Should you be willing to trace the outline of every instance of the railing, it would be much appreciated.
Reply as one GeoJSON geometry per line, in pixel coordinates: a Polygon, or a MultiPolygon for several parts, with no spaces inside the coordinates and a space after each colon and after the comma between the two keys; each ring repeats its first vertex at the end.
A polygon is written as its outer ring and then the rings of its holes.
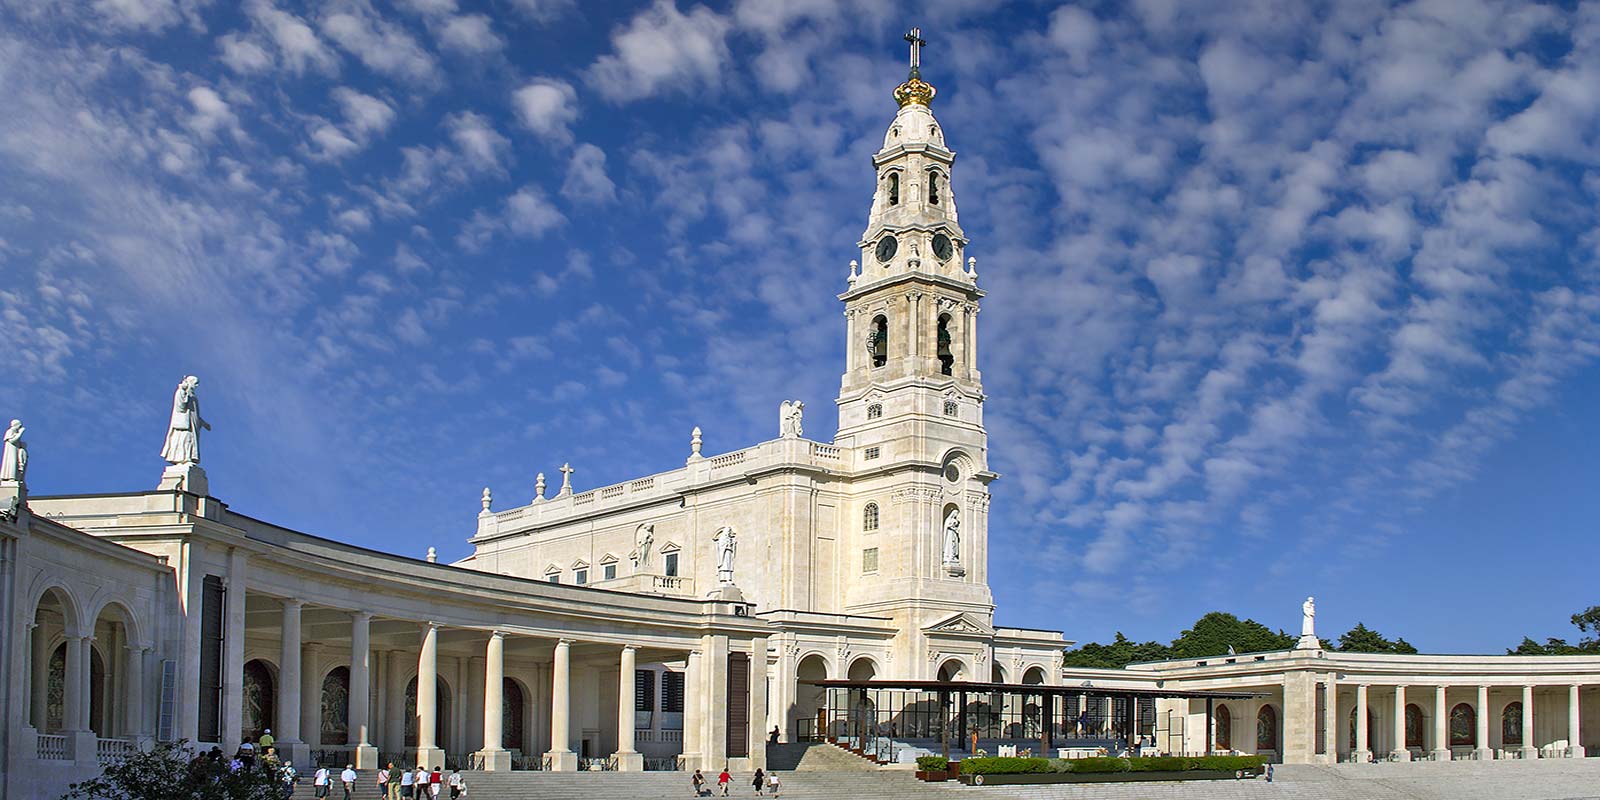
{"type": "Polygon", "coordinates": [[[745,450],[736,452],[715,457],[710,460],[711,469],[719,469],[732,466],[743,463],[746,459],[747,453],[745,450]]]}
{"type": "Polygon", "coordinates": [[[468,760],[459,755],[446,754],[443,767],[447,771],[452,771],[461,769],[468,764],[468,760]]]}
{"type": "Polygon", "coordinates": [[[583,758],[579,759],[579,771],[615,771],[616,767],[616,761],[615,757],[596,757],[594,758],[583,758]]]}
{"type": "Polygon", "coordinates": [[[511,760],[511,769],[515,771],[540,771],[548,768],[548,761],[541,756],[535,755],[530,756],[514,756],[511,760]]]}
{"type": "Polygon", "coordinates": [[[815,457],[838,460],[841,457],[840,450],[837,446],[812,443],[812,453],[815,457]]]}
{"type": "Polygon", "coordinates": [[[382,765],[394,764],[397,769],[408,765],[414,756],[410,756],[405,752],[384,752],[380,751],[378,755],[378,763],[382,765]]]}
{"type": "Polygon", "coordinates": [[[667,743],[676,742],[682,742],[682,730],[662,730],[660,733],[660,740],[667,743]]]}
{"type": "Polygon", "coordinates": [[[684,763],[681,756],[667,756],[669,757],[644,758],[644,771],[681,771],[684,763]]]}
{"type": "Polygon", "coordinates": [[[629,492],[637,492],[653,488],[655,484],[655,477],[649,477],[632,481],[628,485],[629,492]]]}
{"type": "Polygon", "coordinates": [[[37,744],[37,758],[43,760],[70,760],[67,745],[67,737],[63,735],[39,734],[37,744]]]}
{"type": "Polygon", "coordinates": [[[590,491],[575,496],[573,500],[573,505],[583,505],[593,503],[596,496],[596,491],[590,491]]]}
{"type": "Polygon", "coordinates": [[[605,488],[600,491],[600,499],[611,499],[622,495],[627,490],[625,485],[621,484],[605,488]]]}
{"type": "Polygon", "coordinates": [[[131,739],[113,738],[97,738],[96,751],[97,761],[103,765],[134,752],[134,744],[131,739]]]}
{"type": "Polygon", "coordinates": [[[312,766],[326,766],[331,769],[340,768],[344,765],[353,761],[353,751],[349,748],[323,748],[310,751],[312,766]]]}
{"type": "Polygon", "coordinates": [[[553,757],[549,755],[545,755],[541,757],[539,769],[547,772],[553,770],[553,757]]]}
{"type": "Polygon", "coordinates": [[[681,590],[686,584],[686,578],[677,576],[664,576],[652,575],[652,589],[681,590]]]}

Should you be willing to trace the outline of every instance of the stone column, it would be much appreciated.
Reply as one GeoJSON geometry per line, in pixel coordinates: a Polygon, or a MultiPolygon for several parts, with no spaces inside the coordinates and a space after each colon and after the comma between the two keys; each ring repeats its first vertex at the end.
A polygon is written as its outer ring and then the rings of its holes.
{"type": "Polygon", "coordinates": [[[907,314],[907,354],[911,359],[915,360],[919,354],[919,307],[920,293],[909,293],[905,295],[907,314]]]}
{"type": "Polygon", "coordinates": [[[222,666],[221,745],[224,753],[230,755],[237,751],[242,739],[243,707],[243,674],[245,629],[247,553],[239,547],[230,551],[225,593],[224,653],[222,666]]]}
{"type": "Polygon", "coordinates": [[[1568,701],[1568,758],[1582,758],[1586,756],[1586,752],[1581,742],[1581,718],[1580,685],[1574,684],[1569,686],[1568,701]]]}
{"type": "Polygon", "coordinates": [[[85,692],[88,682],[87,637],[67,635],[65,647],[65,668],[63,686],[63,712],[62,727],[64,731],[82,731],[88,729],[88,697],[85,692]]]}
{"type": "Polygon", "coordinates": [[[1532,685],[1524,685],[1522,689],[1522,704],[1523,708],[1522,721],[1522,741],[1521,752],[1524,759],[1538,758],[1538,749],[1535,743],[1533,717],[1534,717],[1533,690],[1532,685]]]}
{"type": "Polygon", "coordinates": [[[385,694],[385,711],[383,743],[380,749],[393,753],[398,753],[404,750],[404,736],[405,718],[404,703],[406,666],[404,662],[407,654],[403,651],[395,650],[387,652],[387,664],[384,671],[387,688],[385,694]]]}
{"type": "Polygon", "coordinates": [[[1356,698],[1355,751],[1351,754],[1357,763],[1366,763],[1370,754],[1368,735],[1368,686],[1364,684],[1358,684],[1356,698]]]}
{"type": "Polygon", "coordinates": [[[719,770],[728,763],[727,745],[728,677],[728,638],[724,635],[707,635],[702,637],[702,679],[703,683],[702,706],[705,724],[702,730],[701,749],[702,761],[708,769],[719,770]]]}
{"type": "Polygon", "coordinates": [[[377,770],[378,750],[372,743],[373,736],[370,728],[371,694],[371,679],[370,612],[358,611],[352,614],[348,723],[349,744],[353,751],[354,762],[358,770],[377,770]]]}
{"type": "Polygon", "coordinates": [[[145,696],[144,661],[147,648],[132,644],[126,646],[125,663],[126,668],[124,722],[126,735],[141,745],[153,738],[145,728],[144,716],[145,696]]]}
{"type": "Polygon", "coordinates": [[[48,679],[50,652],[49,648],[50,640],[45,626],[34,624],[30,626],[32,635],[31,640],[30,705],[32,726],[40,733],[45,732],[48,718],[48,679]]]}
{"type": "Polygon", "coordinates": [[[417,746],[416,761],[429,768],[442,767],[445,754],[436,744],[437,723],[437,657],[439,624],[427,621],[423,626],[423,637],[419,657],[416,697],[417,725],[417,746]]]}
{"type": "Polygon", "coordinates": [[[765,636],[752,639],[749,672],[748,750],[752,768],[766,769],[766,758],[768,671],[768,640],[765,636]]]}
{"type": "Polygon", "coordinates": [[[643,771],[643,755],[635,751],[635,680],[637,647],[627,644],[621,649],[619,676],[618,707],[618,749],[615,754],[618,771],[643,771]]]}
{"type": "Polygon", "coordinates": [[[578,764],[578,755],[569,748],[571,743],[569,722],[570,716],[570,640],[560,639],[554,648],[552,674],[551,735],[551,750],[546,753],[552,771],[576,771],[578,764]]]}
{"type": "Polygon", "coordinates": [[[1309,671],[1296,670],[1286,673],[1282,684],[1283,700],[1281,726],[1282,743],[1280,753],[1284,763],[1313,763],[1315,759],[1315,733],[1317,721],[1315,711],[1316,685],[1315,674],[1309,671]]]}
{"type": "Polygon", "coordinates": [[[846,372],[852,371],[856,367],[859,357],[857,353],[860,344],[857,335],[857,319],[859,315],[854,310],[848,310],[844,312],[847,322],[847,338],[846,351],[847,357],[846,372]]]}
{"type": "Polygon", "coordinates": [[[1492,760],[1492,751],[1489,746],[1489,713],[1488,686],[1482,685],[1477,687],[1475,746],[1476,757],[1480,760],[1492,760]]]}
{"type": "Polygon", "coordinates": [[[702,760],[702,744],[705,721],[702,656],[700,650],[691,650],[687,656],[685,672],[685,689],[683,723],[683,743],[684,769],[690,771],[697,769],[709,769],[709,765],[702,760]]]}
{"type": "Polygon", "coordinates": [[[509,771],[511,767],[511,753],[503,747],[503,735],[504,641],[506,634],[495,630],[489,637],[486,650],[483,690],[483,745],[478,754],[482,762],[481,768],[487,771],[509,771]]]}
{"type": "Polygon", "coordinates": [[[1395,690],[1394,731],[1395,740],[1391,755],[1394,760],[1401,761],[1410,761],[1410,753],[1406,746],[1405,735],[1405,721],[1406,689],[1405,685],[1396,685],[1395,690]]]}
{"type": "MultiPolygon", "coordinates": [[[[496,743],[485,736],[485,723],[488,718],[490,709],[487,704],[489,683],[486,670],[486,658],[482,656],[469,656],[466,660],[465,688],[468,693],[468,701],[465,705],[467,737],[464,741],[464,747],[473,748],[474,753],[494,747],[496,743]]],[[[504,748],[503,741],[499,746],[504,748]]],[[[502,691],[504,683],[502,679],[502,691]]]]}
{"type": "Polygon", "coordinates": [[[301,767],[309,766],[309,748],[305,746],[301,736],[302,670],[302,619],[303,605],[302,600],[291,598],[282,601],[281,636],[278,684],[279,699],[276,705],[277,715],[274,732],[277,747],[281,757],[301,767]]]}
{"type": "Polygon", "coordinates": [[[1331,671],[1326,675],[1324,694],[1325,694],[1323,728],[1324,734],[1325,763],[1332,764],[1338,763],[1339,737],[1338,712],[1337,673],[1331,671]]]}
{"type": "Polygon", "coordinates": [[[309,766],[309,750],[321,745],[321,678],[318,659],[320,645],[313,643],[304,643],[301,648],[301,677],[300,732],[301,738],[307,746],[307,761],[297,762],[297,766],[309,766]]]}
{"type": "Polygon", "coordinates": [[[1449,710],[1446,697],[1446,686],[1435,686],[1435,713],[1434,736],[1432,754],[1434,761],[1449,761],[1451,757],[1451,752],[1449,748],[1449,710]]]}

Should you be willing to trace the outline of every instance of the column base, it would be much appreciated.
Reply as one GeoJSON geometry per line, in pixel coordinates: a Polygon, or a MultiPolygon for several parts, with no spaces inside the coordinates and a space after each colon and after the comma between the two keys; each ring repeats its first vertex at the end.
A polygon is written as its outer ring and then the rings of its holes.
{"type": "Polygon", "coordinates": [[[445,757],[445,750],[434,748],[418,748],[414,749],[415,759],[415,764],[423,766],[428,769],[443,768],[445,757]]]}
{"type": "Polygon", "coordinates": [[[1392,761],[1410,762],[1412,758],[1410,750],[1400,750],[1392,751],[1390,755],[1392,761]]]}
{"type": "Polygon", "coordinates": [[[1431,750],[1431,756],[1434,761],[1450,761],[1452,757],[1452,754],[1450,750],[1431,750]]]}
{"type": "Polygon", "coordinates": [[[504,749],[486,749],[475,752],[474,757],[479,763],[477,768],[487,771],[511,771],[511,752],[504,749]]]}
{"type": "Polygon", "coordinates": [[[309,774],[308,769],[311,765],[311,748],[309,744],[299,741],[291,741],[277,740],[274,745],[278,752],[280,759],[293,764],[300,773],[309,774]]]}
{"type": "Polygon", "coordinates": [[[698,753],[686,753],[679,756],[682,762],[684,772],[691,773],[697,769],[707,769],[706,765],[702,764],[701,758],[698,753]]]}
{"type": "Polygon", "coordinates": [[[574,772],[578,770],[578,754],[570,750],[553,751],[543,754],[550,764],[549,771],[564,772],[574,772]]]}
{"type": "Polygon", "coordinates": [[[1586,758],[1586,749],[1582,746],[1571,746],[1567,748],[1567,757],[1572,758],[1586,758]]]}
{"type": "Polygon", "coordinates": [[[1492,749],[1484,748],[1478,748],[1473,751],[1477,760],[1483,761],[1494,760],[1494,752],[1492,749]]]}
{"type": "Polygon", "coordinates": [[[370,744],[360,744],[358,745],[351,745],[352,757],[356,770],[375,770],[379,768],[379,753],[376,747],[370,744]]]}
{"type": "Polygon", "coordinates": [[[1523,760],[1530,760],[1539,758],[1539,750],[1535,747],[1525,747],[1520,747],[1519,752],[1523,760]]]}
{"type": "Polygon", "coordinates": [[[1352,752],[1352,757],[1355,763],[1367,763],[1372,760],[1372,755],[1371,751],[1365,750],[1356,750],[1352,752]]]}
{"type": "Polygon", "coordinates": [[[98,738],[95,733],[91,731],[63,731],[62,733],[66,738],[69,753],[74,761],[93,763],[98,763],[98,738]]]}
{"type": "Polygon", "coordinates": [[[616,770],[622,772],[640,772],[644,771],[644,758],[642,754],[637,752],[618,752],[613,755],[616,761],[616,770]]]}

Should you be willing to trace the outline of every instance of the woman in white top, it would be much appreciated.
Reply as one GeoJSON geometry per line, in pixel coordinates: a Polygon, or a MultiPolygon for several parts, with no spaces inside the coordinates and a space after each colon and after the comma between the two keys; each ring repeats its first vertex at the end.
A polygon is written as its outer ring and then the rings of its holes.
{"type": "Polygon", "coordinates": [[[315,798],[327,798],[329,795],[330,771],[324,766],[319,766],[315,772],[313,780],[314,794],[315,798]]]}
{"type": "Polygon", "coordinates": [[[402,768],[400,774],[400,797],[406,800],[413,800],[414,796],[414,775],[410,770],[406,770],[402,768]]]}

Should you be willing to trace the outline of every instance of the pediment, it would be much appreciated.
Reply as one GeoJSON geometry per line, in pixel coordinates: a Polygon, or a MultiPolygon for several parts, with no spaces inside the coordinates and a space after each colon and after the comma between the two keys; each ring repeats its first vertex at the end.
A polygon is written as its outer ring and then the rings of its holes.
{"type": "Polygon", "coordinates": [[[581,569],[586,568],[589,566],[588,562],[580,558],[572,563],[571,568],[574,569],[581,569]]]}
{"type": "Polygon", "coordinates": [[[957,613],[924,627],[924,632],[931,634],[937,634],[990,637],[994,634],[993,628],[985,622],[966,613],[957,613]]]}
{"type": "Polygon", "coordinates": [[[680,551],[680,546],[674,542],[668,542],[659,548],[659,552],[664,553],[672,553],[680,551]]]}
{"type": "Polygon", "coordinates": [[[617,563],[620,560],[614,554],[606,553],[599,559],[598,563],[604,565],[617,563]]]}

